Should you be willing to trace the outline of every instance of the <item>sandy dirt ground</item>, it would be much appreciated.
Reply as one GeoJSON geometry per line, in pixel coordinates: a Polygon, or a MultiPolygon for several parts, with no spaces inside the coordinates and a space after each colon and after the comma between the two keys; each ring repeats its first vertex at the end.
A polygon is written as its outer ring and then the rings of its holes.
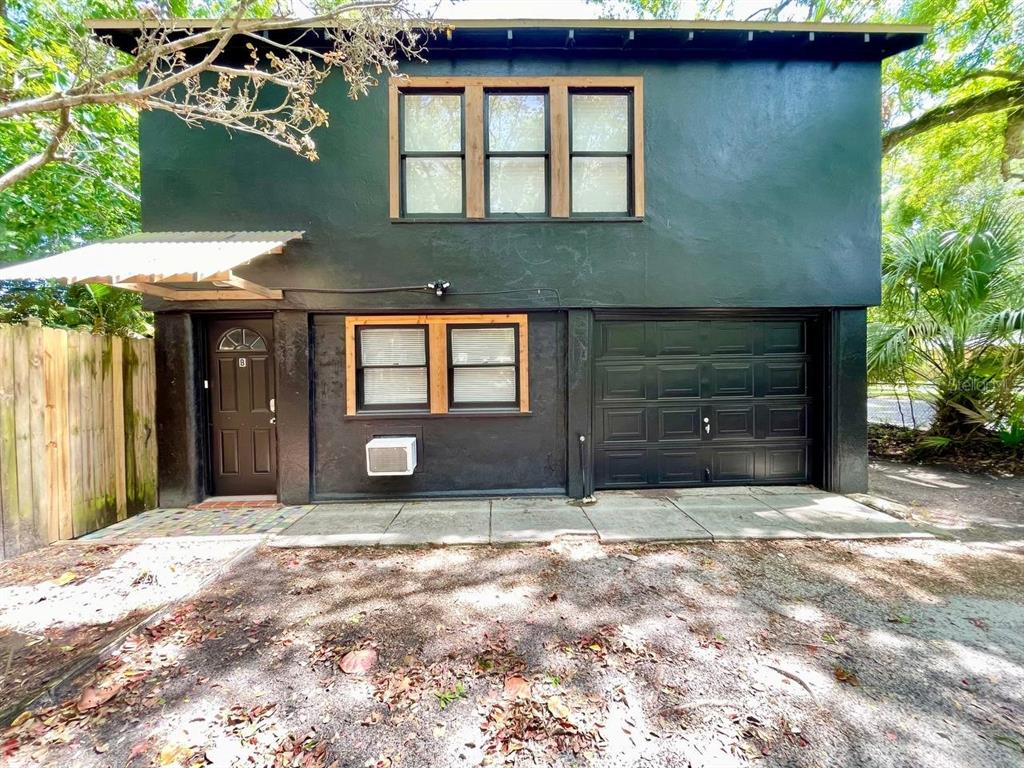
{"type": "Polygon", "coordinates": [[[986,473],[971,474],[944,467],[907,464],[873,459],[870,466],[870,492],[901,502],[910,507],[916,519],[932,525],[939,531],[964,541],[1000,541],[1024,545],[1024,476],[1005,476],[986,473]]]}
{"type": "Polygon", "coordinates": [[[47,702],[47,688],[79,668],[91,668],[109,645],[161,607],[190,595],[252,545],[227,541],[201,541],[110,546],[103,544],[68,543],[53,545],[0,564],[0,666],[0,721],[5,724],[27,706],[47,702]]]}
{"type": "Polygon", "coordinates": [[[470,766],[479,764],[637,766],[1020,766],[1024,758],[1024,553],[1010,544],[925,541],[892,543],[792,542],[675,546],[605,546],[577,539],[544,547],[342,550],[261,549],[237,561],[226,574],[126,639],[115,653],[59,688],[56,704],[25,712],[0,737],[0,761],[12,766],[470,766]]]}

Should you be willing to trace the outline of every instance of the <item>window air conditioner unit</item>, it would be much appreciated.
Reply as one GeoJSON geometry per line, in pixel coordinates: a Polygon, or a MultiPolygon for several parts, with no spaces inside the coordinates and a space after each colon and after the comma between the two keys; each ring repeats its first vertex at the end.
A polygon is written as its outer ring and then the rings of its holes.
{"type": "Polygon", "coordinates": [[[368,476],[404,476],[412,475],[417,465],[416,437],[375,437],[366,443],[366,459],[368,476]]]}

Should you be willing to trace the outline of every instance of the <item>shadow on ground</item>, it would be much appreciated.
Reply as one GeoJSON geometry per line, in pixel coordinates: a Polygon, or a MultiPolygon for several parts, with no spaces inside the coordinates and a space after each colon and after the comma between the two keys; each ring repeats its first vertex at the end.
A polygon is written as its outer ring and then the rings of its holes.
{"type": "Polygon", "coordinates": [[[677,765],[889,765],[1019,766],[1024,752],[1024,552],[998,545],[966,545],[949,542],[854,543],[784,542],[680,546],[604,546],[580,540],[530,548],[487,547],[401,550],[261,549],[191,601],[126,643],[118,656],[66,687],[64,704],[26,716],[0,740],[10,765],[198,765],[269,764],[284,754],[298,765],[456,766],[495,762],[650,766],[677,765]],[[379,654],[367,675],[345,675],[338,665],[355,648],[379,654]]]}

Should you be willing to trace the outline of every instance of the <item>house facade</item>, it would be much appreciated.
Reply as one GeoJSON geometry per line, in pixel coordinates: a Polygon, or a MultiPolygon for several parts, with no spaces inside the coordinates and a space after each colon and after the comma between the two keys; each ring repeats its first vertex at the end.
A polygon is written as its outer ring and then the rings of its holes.
{"type": "Polygon", "coordinates": [[[159,502],[178,507],[210,496],[275,494],[282,502],[437,495],[588,494],[598,489],[808,483],[844,493],[867,489],[865,311],[880,299],[880,61],[922,40],[921,29],[890,27],[631,22],[466,22],[430,41],[426,63],[406,63],[404,74],[353,102],[341,77],[332,74],[317,95],[331,122],[315,134],[320,161],[311,163],[255,137],[192,127],[167,114],[145,111],[140,120],[143,231],[157,233],[247,233],[274,246],[231,271],[231,287],[248,289],[245,300],[227,295],[225,281],[148,291],[147,306],[156,313],[159,502]],[[412,474],[369,473],[367,445],[394,436],[416,448],[412,474]]]}

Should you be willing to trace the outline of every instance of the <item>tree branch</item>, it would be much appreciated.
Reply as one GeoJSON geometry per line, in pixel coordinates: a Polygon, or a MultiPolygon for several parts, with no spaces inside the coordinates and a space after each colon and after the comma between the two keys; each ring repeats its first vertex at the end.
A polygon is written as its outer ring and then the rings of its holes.
{"type": "Polygon", "coordinates": [[[979,115],[1024,107],[1024,83],[1014,83],[1001,88],[962,98],[950,104],[940,105],[903,124],[883,132],[882,143],[883,155],[887,154],[903,142],[940,126],[957,123],[979,115]]]}
{"type": "MultiPolygon", "coordinates": [[[[66,108],[94,104],[118,103],[138,97],[138,92],[125,90],[101,91],[100,87],[134,77],[153,61],[215,41],[215,49],[218,55],[234,35],[310,27],[331,23],[338,24],[341,17],[355,12],[393,9],[399,5],[399,0],[352,0],[317,16],[306,18],[273,18],[245,19],[242,15],[251,2],[239,2],[232,11],[224,15],[209,29],[147,48],[142,47],[131,63],[108,71],[80,85],[65,91],[56,90],[43,96],[0,105],[0,119],[41,112],[51,112],[66,108]]],[[[189,68],[190,73],[168,84],[173,85],[199,71],[217,57],[205,56],[202,62],[189,68]]],[[[153,90],[142,97],[166,90],[164,80],[149,87],[153,90]]],[[[169,28],[159,26],[158,31],[165,34],[169,28]]],[[[147,31],[142,27],[140,33],[147,31]]]]}
{"type": "Polygon", "coordinates": [[[29,158],[0,175],[0,193],[55,159],[61,144],[71,128],[70,112],[67,108],[60,112],[60,117],[56,130],[43,151],[29,158]]]}

